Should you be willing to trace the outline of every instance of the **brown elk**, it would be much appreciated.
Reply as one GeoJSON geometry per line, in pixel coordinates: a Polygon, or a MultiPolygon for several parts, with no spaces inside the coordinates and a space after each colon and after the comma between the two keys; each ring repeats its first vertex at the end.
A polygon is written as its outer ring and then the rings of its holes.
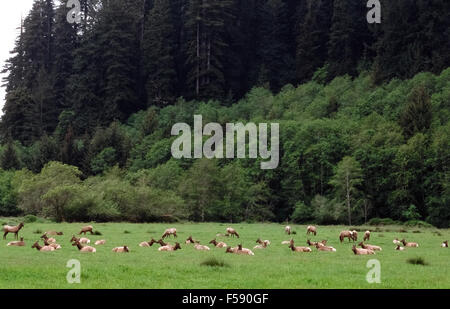
{"type": "Polygon", "coordinates": [[[223,242],[217,242],[216,239],[214,239],[210,241],[209,244],[213,244],[215,247],[219,248],[223,248],[227,247],[227,244],[223,242]]]}
{"type": "Polygon", "coordinates": [[[349,240],[354,240],[353,236],[353,232],[348,230],[346,231],[342,231],[339,236],[339,239],[341,243],[343,242],[344,238],[348,238],[349,242],[351,241],[349,240]]]}
{"type": "Polygon", "coordinates": [[[95,243],[95,245],[102,245],[106,244],[106,240],[97,240],[95,243]]]}
{"type": "Polygon", "coordinates": [[[87,232],[90,232],[91,235],[94,234],[93,231],[93,227],[89,225],[89,226],[82,227],[81,231],[77,234],[80,235],[81,235],[83,232],[85,236],[87,232]]]}
{"type": "Polygon", "coordinates": [[[186,239],[185,243],[188,244],[198,244],[201,242],[194,240],[193,240],[192,236],[190,236],[186,239]]]}
{"type": "Polygon", "coordinates": [[[374,254],[376,253],[372,250],[368,249],[361,249],[356,247],[356,245],[353,245],[352,250],[353,251],[355,255],[367,255],[374,254]]]}
{"type": "Polygon", "coordinates": [[[45,242],[46,241],[49,243],[55,243],[56,241],[56,239],[54,238],[47,238],[49,237],[45,234],[41,236],[42,240],[43,238],[45,242]]]}
{"type": "Polygon", "coordinates": [[[403,238],[401,241],[405,247],[419,247],[419,244],[414,242],[406,242],[405,238],[404,240],[403,238]]]}
{"type": "Polygon", "coordinates": [[[203,250],[208,251],[211,249],[208,246],[202,245],[198,243],[195,243],[194,248],[197,250],[203,250]]]}
{"type": "Polygon", "coordinates": [[[152,238],[149,242],[142,242],[138,245],[141,247],[151,247],[154,243],[158,242],[152,238]]]}
{"type": "Polygon", "coordinates": [[[444,241],[441,245],[441,247],[446,248],[448,248],[448,240],[444,241]]]}
{"type": "Polygon", "coordinates": [[[63,235],[63,232],[52,231],[48,231],[44,233],[44,235],[51,236],[59,236],[63,235]]]}
{"type": "Polygon", "coordinates": [[[229,226],[226,230],[226,234],[224,235],[230,235],[234,237],[235,235],[238,239],[239,237],[239,235],[236,230],[230,227],[229,226]]]}
{"type": "Polygon", "coordinates": [[[77,238],[73,235],[70,241],[70,242],[74,242],[78,241],[82,244],[89,244],[90,242],[91,241],[87,238],[77,238]]]}
{"type": "Polygon", "coordinates": [[[396,248],[394,249],[397,250],[401,251],[405,250],[405,248],[398,244],[396,248]]]}
{"type": "Polygon", "coordinates": [[[256,243],[260,243],[258,244],[263,245],[266,247],[269,245],[270,245],[270,241],[268,240],[266,240],[262,241],[259,237],[256,241],[256,243]]]}
{"type": "Polygon", "coordinates": [[[171,237],[169,236],[173,235],[175,239],[177,236],[177,232],[176,228],[169,228],[168,230],[167,228],[162,236],[162,240],[163,239],[166,237],[171,237]]]}
{"type": "Polygon", "coordinates": [[[49,246],[55,248],[53,249],[58,250],[62,248],[59,244],[53,243],[49,243],[45,238],[44,241],[45,246],[49,246]]]}
{"type": "Polygon", "coordinates": [[[285,229],[285,233],[289,235],[291,234],[291,227],[290,226],[286,226],[285,229]]]}
{"type": "Polygon", "coordinates": [[[158,251],[175,251],[179,249],[181,249],[181,247],[179,243],[177,241],[174,246],[170,245],[166,245],[159,248],[158,247],[158,251]]]}
{"type": "Polygon", "coordinates": [[[87,252],[94,253],[96,252],[96,248],[89,246],[83,246],[79,241],[75,241],[72,245],[73,246],[77,246],[80,252],[87,252]]]}
{"type": "Polygon", "coordinates": [[[317,233],[317,228],[314,226],[308,226],[307,229],[307,235],[311,234],[310,233],[314,234],[315,237],[317,233]]]}
{"type": "Polygon", "coordinates": [[[371,235],[370,231],[366,231],[364,234],[363,241],[367,241],[370,240],[370,235],[371,235]]]}
{"type": "Polygon", "coordinates": [[[336,252],[336,249],[332,247],[326,246],[322,244],[323,245],[316,244],[316,247],[318,251],[325,251],[332,252],[336,252]]]}
{"type": "Polygon", "coordinates": [[[3,234],[3,239],[6,239],[6,235],[9,233],[14,233],[15,240],[16,239],[18,239],[18,234],[20,230],[24,227],[24,223],[20,223],[19,225],[15,226],[11,226],[7,225],[3,226],[4,236],[3,234]]]}
{"type": "Polygon", "coordinates": [[[292,251],[299,252],[312,252],[311,248],[307,247],[303,247],[299,246],[296,247],[293,240],[291,240],[290,243],[289,249],[290,247],[292,251]]]}
{"type": "Polygon", "coordinates": [[[52,247],[48,246],[43,246],[45,247],[40,246],[38,242],[35,242],[32,246],[31,248],[35,248],[39,251],[44,252],[49,251],[53,251],[56,250],[52,247]]]}
{"type": "Polygon", "coordinates": [[[357,245],[361,246],[364,249],[368,249],[374,251],[382,251],[382,248],[380,246],[365,244],[362,242],[361,242],[357,245]]]}
{"type": "Polygon", "coordinates": [[[127,246],[123,246],[121,247],[117,247],[112,249],[112,251],[118,253],[129,252],[129,248],[127,246]]]}
{"type": "Polygon", "coordinates": [[[21,236],[20,241],[16,241],[10,242],[6,245],[8,246],[25,246],[24,238],[22,237],[21,236]]]}
{"type": "Polygon", "coordinates": [[[321,246],[322,246],[326,245],[327,241],[328,240],[323,240],[320,242],[311,242],[309,238],[307,241],[307,244],[310,246],[316,246],[317,244],[321,246]]]}
{"type": "Polygon", "coordinates": [[[254,256],[254,254],[251,250],[247,248],[243,248],[241,244],[240,245],[239,243],[238,248],[235,253],[240,254],[254,256]]]}

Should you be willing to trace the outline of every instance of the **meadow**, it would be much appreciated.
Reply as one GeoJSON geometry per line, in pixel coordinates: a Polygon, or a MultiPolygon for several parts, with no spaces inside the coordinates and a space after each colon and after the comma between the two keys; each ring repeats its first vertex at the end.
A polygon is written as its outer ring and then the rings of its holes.
{"type": "MultiPolygon", "coordinates": [[[[212,288],[227,289],[267,289],[340,288],[344,289],[387,288],[450,288],[450,252],[448,248],[441,248],[440,243],[450,238],[450,230],[397,226],[355,227],[362,230],[369,229],[373,232],[368,243],[381,246],[384,250],[369,256],[355,256],[351,249],[352,244],[346,240],[341,244],[338,237],[340,231],[349,228],[344,226],[318,226],[318,236],[306,237],[306,225],[291,225],[296,234],[289,236],[284,234],[284,225],[271,223],[237,224],[203,223],[145,224],[119,223],[89,223],[103,235],[88,235],[92,245],[98,239],[106,239],[106,245],[97,246],[97,252],[93,254],[80,252],[70,244],[70,238],[86,224],[80,223],[26,223],[20,234],[26,242],[26,247],[6,247],[7,242],[12,241],[14,236],[9,234],[6,241],[2,239],[0,245],[0,288],[74,288],[89,289],[93,288],[182,289],[212,288]],[[270,240],[271,244],[266,250],[254,250],[255,256],[244,256],[225,253],[225,249],[212,248],[208,251],[198,251],[183,242],[191,235],[205,245],[219,233],[224,233],[227,226],[235,227],[242,238],[217,237],[233,247],[240,243],[247,248],[253,248],[257,238],[270,240]],[[182,249],[174,252],[159,252],[157,244],[149,248],[138,247],[139,242],[160,238],[165,229],[175,226],[182,249]],[[307,238],[314,240],[328,239],[328,245],[336,248],[337,252],[318,252],[314,247],[311,253],[292,252],[283,242],[292,236],[298,246],[305,246],[307,238]],[[47,230],[63,231],[64,235],[55,237],[62,246],[62,250],[51,252],[40,252],[30,247],[47,230]],[[381,267],[381,283],[368,283],[365,278],[369,270],[365,265],[369,259],[379,259],[381,267]],[[70,269],[66,265],[71,258],[81,262],[81,284],[69,284],[65,278],[70,269]],[[396,237],[419,243],[419,248],[408,248],[404,251],[396,251],[392,240],[396,237]],[[122,244],[130,247],[130,253],[113,253],[111,249],[122,244]],[[416,265],[406,262],[412,258],[422,258],[426,265],[416,265]],[[201,265],[207,260],[219,262],[217,266],[201,265]]],[[[17,223],[14,219],[1,222],[17,223]]],[[[358,239],[363,237],[360,231],[358,239]]],[[[173,245],[174,239],[169,240],[173,245]]]]}

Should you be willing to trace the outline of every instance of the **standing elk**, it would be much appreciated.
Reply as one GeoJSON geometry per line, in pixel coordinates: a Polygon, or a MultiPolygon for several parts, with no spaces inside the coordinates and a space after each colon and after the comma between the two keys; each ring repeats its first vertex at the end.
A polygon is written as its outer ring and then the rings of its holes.
{"type": "Polygon", "coordinates": [[[90,232],[91,235],[95,234],[93,232],[93,227],[89,225],[89,226],[82,227],[81,231],[77,234],[80,235],[81,235],[83,232],[85,236],[87,232],[90,232]]]}
{"type": "Polygon", "coordinates": [[[342,243],[345,238],[349,238],[348,239],[350,243],[350,240],[354,240],[353,233],[352,231],[346,230],[347,231],[342,231],[339,236],[339,239],[341,243],[342,243]]]}
{"type": "Polygon", "coordinates": [[[370,235],[371,235],[370,231],[366,231],[364,234],[363,241],[367,241],[370,240],[370,235]]]}
{"type": "Polygon", "coordinates": [[[311,234],[310,233],[314,234],[315,237],[317,233],[317,228],[314,226],[308,226],[307,229],[307,235],[311,234]]]}
{"type": "Polygon", "coordinates": [[[19,225],[15,226],[9,226],[7,225],[3,226],[4,236],[3,234],[3,239],[6,239],[6,235],[9,233],[14,233],[15,240],[16,239],[18,239],[18,234],[20,230],[24,227],[24,223],[20,223],[19,225]]]}
{"type": "Polygon", "coordinates": [[[171,237],[169,236],[173,235],[175,239],[177,236],[177,232],[176,228],[169,228],[168,230],[167,228],[162,236],[162,240],[163,239],[166,237],[171,237]]]}
{"type": "Polygon", "coordinates": [[[290,226],[286,226],[285,229],[285,233],[289,235],[291,234],[291,227],[290,226]]]}
{"type": "Polygon", "coordinates": [[[238,239],[239,238],[239,234],[236,231],[236,230],[230,227],[229,226],[226,230],[227,234],[226,232],[226,235],[232,235],[234,237],[235,235],[238,239]]]}

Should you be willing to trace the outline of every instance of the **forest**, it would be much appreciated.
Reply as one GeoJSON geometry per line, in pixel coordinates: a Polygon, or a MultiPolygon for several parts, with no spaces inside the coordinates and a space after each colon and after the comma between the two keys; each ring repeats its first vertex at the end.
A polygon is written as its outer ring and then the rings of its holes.
{"type": "Polygon", "coordinates": [[[381,24],[368,24],[366,1],[330,0],[81,0],[81,23],[68,23],[66,1],[35,0],[32,10],[24,19],[11,56],[4,68],[6,95],[0,126],[0,216],[30,215],[48,217],[58,222],[103,221],[155,222],[177,220],[231,222],[275,221],[312,222],[320,224],[358,224],[390,219],[401,222],[429,224],[449,228],[450,218],[450,2],[445,0],[411,0],[381,1],[381,24]],[[192,124],[195,115],[202,115],[204,122],[280,123],[280,163],[275,170],[260,170],[260,159],[174,159],[171,155],[171,127],[178,122],[192,124]]]}

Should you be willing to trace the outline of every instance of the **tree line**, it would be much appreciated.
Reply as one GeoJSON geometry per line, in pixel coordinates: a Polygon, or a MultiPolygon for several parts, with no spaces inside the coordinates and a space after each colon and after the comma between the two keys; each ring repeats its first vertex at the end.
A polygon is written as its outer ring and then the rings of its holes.
{"type": "Polygon", "coordinates": [[[0,215],[34,214],[52,217],[59,221],[84,220],[114,220],[151,221],[179,219],[224,221],[261,220],[358,224],[373,218],[391,218],[397,220],[425,220],[437,226],[449,227],[449,116],[450,88],[449,62],[449,2],[440,0],[382,1],[382,24],[368,24],[366,20],[366,1],[299,0],[81,0],[81,24],[68,24],[66,0],[56,8],[52,0],[36,0],[30,13],[24,20],[13,53],[5,68],[6,102],[0,128],[0,215]],[[192,124],[194,114],[201,114],[205,122],[280,122],[280,166],[272,171],[260,171],[258,159],[174,160],[170,153],[172,125],[177,122],[192,124]]]}

